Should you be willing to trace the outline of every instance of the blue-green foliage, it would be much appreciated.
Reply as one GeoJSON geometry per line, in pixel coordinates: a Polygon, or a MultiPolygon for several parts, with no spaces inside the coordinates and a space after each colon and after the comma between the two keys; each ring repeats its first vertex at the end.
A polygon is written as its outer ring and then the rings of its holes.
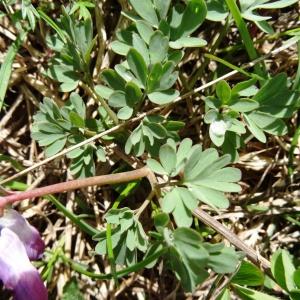
{"type": "MultiPolygon", "coordinates": [[[[84,15],[83,21],[75,19],[74,14],[70,13],[69,9],[64,9],[59,21],[54,25],[49,21],[52,26],[56,29],[56,34],[47,37],[47,42],[49,47],[53,49],[56,53],[55,57],[51,61],[50,65],[46,73],[47,76],[60,83],[60,91],[67,92],[74,90],[78,85],[80,80],[85,81],[91,80],[89,74],[91,54],[95,43],[95,39],[93,39],[93,25],[91,17],[84,15]]],[[[74,9],[70,12],[74,13],[74,9]]]]}
{"type": "MultiPolygon", "coordinates": [[[[111,239],[112,241],[112,246],[114,250],[116,263],[120,265],[131,265],[137,262],[137,258],[138,250],[145,253],[147,251],[148,245],[147,236],[141,224],[135,215],[133,211],[126,207],[121,209],[113,209],[109,210],[105,217],[108,224],[113,224],[112,235],[111,239]]],[[[95,250],[97,254],[103,255],[107,253],[106,231],[104,231],[94,237],[94,239],[98,241],[98,243],[95,250]]]]}
{"type": "MultiPolygon", "coordinates": [[[[70,96],[70,100],[61,108],[52,100],[46,97],[40,106],[40,110],[34,117],[31,135],[33,139],[37,140],[40,146],[45,147],[45,154],[48,158],[60,152],[65,147],[75,145],[85,140],[90,132],[99,131],[103,131],[103,124],[99,121],[86,118],[86,108],[84,102],[78,94],[72,93],[70,96]]],[[[95,158],[99,161],[106,161],[104,149],[100,146],[96,146],[92,144],[87,144],[68,153],[67,157],[71,159],[71,163],[70,167],[71,173],[78,177],[87,177],[95,175],[95,158]]]]}
{"type": "Polygon", "coordinates": [[[205,116],[205,121],[209,126],[209,134],[212,141],[216,146],[223,146],[223,152],[231,154],[234,161],[237,157],[237,148],[232,145],[232,141],[236,141],[240,144],[248,129],[252,135],[260,141],[266,143],[266,133],[273,135],[280,136],[287,133],[287,127],[283,119],[290,118],[297,109],[297,104],[299,97],[298,93],[288,88],[287,77],[286,73],[281,73],[267,80],[260,89],[255,86],[256,80],[252,79],[239,83],[232,88],[224,81],[219,82],[216,86],[216,96],[209,96],[205,101],[207,108],[207,112],[205,116]]]}
{"type": "Polygon", "coordinates": [[[189,139],[184,139],[177,148],[173,140],[168,140],[168,143],[160,147],[159,154],[160,162],[151,158],[147,160],[147,164],[154,173],[171,177],[175,177],[180,174],[182,178],[175,187],[168,188],[162,200],[162,210],[166,213],[172,213],[176,222],[177,226],[184,226],[189,227],[192,223],[192,212],[198,205],[199,200],[215,208],[228,208],[229,202],[223,192],[239,192],[241,189],[237,183],[241,178],[241,174],[240,170],[230,167],[226,167],[230,162],[230,156],[226,155],[219,157],[216,149],[206,149],[204,152],[200,145],[196,145],[192,146],[192,141],[189,139]]]}
{"type": "MultiPolygon", "coordinates": [[[[272,17],[265,14],[262,15],[260,12],[271,10],[284,8],[291,5],[296,4],[299,0],[274,0],[276,1],[268,0],[239,0],[240,7],[241,11],[241,16],[245,19],[252,22],[265,33],[272,34],[274,33],[274,31],[270,24],[266,21],[272,20],[272,17]]],[[[207,6],[208,12],[206,18],[212,21],[218,22],[222,21],[229,15],[229,11],[226,5],[226,2],[222,0],[207,0],[207,6]]]]}

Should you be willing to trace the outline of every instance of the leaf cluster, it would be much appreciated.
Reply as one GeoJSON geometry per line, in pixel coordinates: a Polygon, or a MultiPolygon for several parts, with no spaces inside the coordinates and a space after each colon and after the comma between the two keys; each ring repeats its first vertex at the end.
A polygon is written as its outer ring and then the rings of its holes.
{"type": "MultiPolygon", "coordinates": [[[[85,140],[87,134],[95,130],[100,131],[104,130],[102,123],[94,119],[92,120],[86,118],[86,107],[81,97],[76,93],[72,93],[66,105],[60,108],[54,101],[48,98],[44,98],[44,102],[40,104],[40,109],[33,118],[34,120],[32,127],[31,137],[37,141],[38,141],[39,145],[45,148],[45,154],[48,158],[60,152],[64,147],[77,144],[85,140]]],[[[89,144],[76,149],[68,153],[67,157],[71,159],[70,172],[76,177],[84,177],[93,176],[95,173],[95,165],[94,161],[96,156],[98,161],[106,161],[105,152],[102,147],[89,144]]]]}
{"type": "Polygon", "coordinates": [[[241,178],[241,174],[240,170],[230,167],[226,167],[231,162],[229,154],[219,157],[216,149],[210,148],[205,150],[199,145],[192,146],[192,141],[186,137],[179,145],[178,148],[173,140],[169,139],[166,144],[160,147],[159,155],[160,162],[151,158],[147,160],[147,164],[152,171],[158,174],[167,176],[171,178],[181,177],[175,185],[166,192],[162,200],[162,210],[167,213],[172,213],[177,226],[184,226],[189,227],[192,223],[192,212],[198,206],[198,202],[201,201],[215,208],[228,208],[229,202],[223,192],[239,192],[241,189],[237,183],[241,178]]]}
{"type": "MultiPolygon", "coordinates": [[[[274,34],[274,30],[268,22],[272,17],[265,14],[264,10],[272,10],[284,8],[292,5],[298,2],[297,0],[274,0],[276,1],[268,0],[240,0],[239,3],[240,5],[241,15],[244,19],[252,22],[261,30],[266,33],[270,34],[274,34]]],[[[207,0],[207,10],[208,10],[206,18],[211,21],[218,22],[225,20],[229,14],[229,10],[224,0],[207,0]]]]}
{"type": "Polygon", "coordinates": [[[164,105],[172,102],[179,96],[179,92],[173,87],[178,77],[178,73],[175,69],[177,65],[183,57],[183,51],[179,49],[186,47],[198,47],[203,46],[207,43],[199,38],[194,38],[189,36],[203,23],[206,13],[206,7],[203,0],[189,0],[186,6],[180,5],[176,5],[170,9],[170,5],[171,1],[157,0],[152,2],[151,0],[139,1],[133,0],[129,1],[136,13],[136,16],[130,12],[121,12],[127,17],[134,22],[134,23],[124,30],[117,32],[117,40],[111,43],[112,50],[118,54],[125,56],[125,60],[116,65],[114,69],[109,69],[102,72],[102,78],[107,86],[98,86],[99,92],[102,97],[108,100],[108,104],[112,107],[118,109],[118,117],[124,120],[129,119],[141,106],[143,100],[148,99],[153,103],[159,105],[164,105]]]}
{"type": "Polygon", "coordinates": [[[159,213],[154,217],[154,221],[156,228],[159,233],[156,237],[157,241],[153,243],[146,255],[150,255],[159,250],[163,247],[168,249],[165,255],[168,266],[176,275],[181,282],[184,289],[190,292],[194,290],[196,286],[204,281],[209,275],[208,270],[211,269],[215,272],[221,274],[230,273],[234,271],[238,262],[239,257],[232,247],[225,247],[223,243],[213,244],[204,243],[201,236],[196,230],[184,227],[178,228],[173,231],[169,229],[169,224],[170,220],[167,214],[163,213],[159,213]]]}
{"type": "Polygon", "coordinates": [[[179,140],[179,135],[178,137],[177,131],[183,127],[185,123],[178,121],[169,121],[162,117],[158,115],[150,115],[152,116],[145,117],[141,123],[134,129],[128,138],[125,145],[125,151],[128,155],[131,151],[137,156],[141,156],[145,151],[149,152],[152,156],[156,157],[158,154],[160,146],[166,142],[169,137],[175,140],[179,140]]]}
{"type": "Polygon", "coordinates": [[[95,42],[93,35],[93,25],[91,17],[87,13],[87,7],[91,7],[91,5],[75,3],[72,8],[63,8],[63,13],[58,21],[53,24],[53,21],[44,13],[40,11],[41,15],[56,32],[56,34],[47,37],[47,44],[49,48],[53,49],[56,53],[49,66],[45,74],[52,79],[60,83],[60,90],[64,92],[69,92],[75,89],[78,85],[80,80],[85,82],[90,81],[90,76],[89,74],[91,55],[95,42]],[[78,8],[81,15],[83,13],[83,18],[81,21],[74,17],[74,14],[78,8]]]}
{"type": "Polygon", "coordinates": [[[260,141],[266,143],[266,133],[278,136],[286,134],[288,130],[286,125],[284,119],[291,117],[293,113],[297,110],[297,104],[298,94],[288,89],[287,77],[285,73],[281,73],[267,80],[259,90],[256,86],[256,79],[251,79],[237,84],[231,89],[226,81],[220,81],[216,86],[216,96],[209,96],[205,101],[208,108],[205,117],[205,121],[209,126],[209,135],[213,143],[217,146],[223,146],[224,153],[230,153],[234,160],[238,156],[236,150],[244,139],[242,138],[247,133],[246,128],[250,131],[250,133],[260,141]]]}
{"type": "Polygon", "coordinates": [[[277,284],[286,292],[291,300],[295,300],[299,299],[300,291],[300,269],[296,269],[289,253],[285,250],[279,249],[271,256],[271,272],[275,282],[269,278],[258,268],[252,264],[246,261],[242,262],[237,273],[233,277],[230,282],[230,288],[226,288],[217,299],[220,300],[227,300],[231,299],[230,290],[234,291],[242,300],[255,300],[259,299],[268,300],[274,300],[279,299],[263,292],[252,289],[252,287],[260,287],[264,286],[270,290],[277,284]]]}
{"type": "MultiPolygon", "coordinates": [[[[146,253],[148,246],[147,236],[141,224],[135,215],[133,211],[126,207],[120,209],[111,209],[106,213],[105,218],[108,224],[113,224],[112,234],[111,238],[112,242],[112,247],[114,251],[116,263],[120,265],[132,265],[137,262],[137,257],[138,251],[146,253]]],[[[105,255],[107,252],[107,248],[106,231],[102,231],[102,232],[92,238],[98,241],[97,245],[95,249],[96,253],[100,255],[105,255]]]]}

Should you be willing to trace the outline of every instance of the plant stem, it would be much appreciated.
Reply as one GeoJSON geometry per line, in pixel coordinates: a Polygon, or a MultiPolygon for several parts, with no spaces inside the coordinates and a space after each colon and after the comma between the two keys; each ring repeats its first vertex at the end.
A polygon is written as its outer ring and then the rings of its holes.
{"type": "Polygon", "coordinates": [[[50,194],[60,193],[91,186],[101,186],[109,184],[109,185],[137,180],[137,179],[148,176],[150,171],[147,167],[146,167],[135,170],[121,173],[98,176],[83,179],[79,179],[60,183],[47,186],[28,191],[18,193],[11,195],[0,197],[0,207],[4,207],[5,205],[14,203],[14,202],[23,200],[42,196],[50,194]]]}
{"type": "MultiPolygon", "coordinates": [[[[145,267],[149,264],[157,259],[165,253],[168,249],[167,247],[166,247],[147,257],[134,265],[124,269],[117,272],[116,273],[118,278],[123,277],[131,273],[136,272],[137,272],[145,267]]],[[[112,279],[113,275],[111,273],[107,274],[98,274],[88,271],[79,264],[66,257],[62,252],[61,257],[65,263],[70,264],[73,270],[77,271],[77,272],[87,276],[91,278],[99,279],[103,280],[112,279]]]]}
{"type": "Polygon", "coordinates": [[[102,105],[116,126],[117,125],[119,124],[119,120],[117,116],[114,111],[111,110],[111,109],[104,99],[97,94],[93,87],[91,87],[82,82],[80,82],[80,86],[93,98],[102,105]]]}
{"type": "Polygon", "coordinates": [[[137,218],[141,218],[140,217],[143,212],[151,202],[152,198],[155,196],[156,192],[155,190],[152,190],[146,199],[137,211],[136,216],[137,218]]]}
{"type": "Polygon", "coordinates": [[[107,224],[106,233],[106,237],[107,253],[110,264],[111,270],[115,284],[117,285],[118,283],[118,278],[116,272],[116,263],[114,254],[113,250],[112,237],[112,227],[110,223],[107,224]]]}
{"type": "Polygon", "coordinates": [[[289,148],[288,159],[288,174],[292,177],[294,170],[295,169],[293,165],[294,161],[294,152],[297,147],[300,135],[300,127],[299,125],[295,132],[292,140],[290,150],[289,148]]]}
{"type": "MultiPolygon", "coordinates": [[[[240,33],[242,39],[246,48],[246,50],[249,56],[250,60],[254,60],[258,58],[258,56],[251,37],[246,24],[236,3],[236,0],[226,0],[227,5],[230,10],[233,17],[240,33]]],[[[262,77],[266,77],[266,71],[264,65],[262,68],[258,65],[255,65],[254,68],[256,73],[262,77]]]]}
{"type": "Polygon", "coordinates": [[[64,216],[68,218],[75,224],[83,231],[90,235],[94,235],[100,232],[98,230],[84,221],[79,218],[80,217],[74,214],[70,211],[57,199],[53,196],[51,195],[47,195],[49,196],[45,196],[45,200],[46,199],[53,203],[59,211],[61,211],[64,215],[64,216]]]}
{"type": "MultiPolygon", "coordinates": [[[[294,80],[293,87],[292,85],[293,90],[300,90],[300,59],[298,59],[298,66],[296,76],[294,80]]],[[[297,47],[298,57],[300,57],[300,41],[297,42],[297,47]]]]}

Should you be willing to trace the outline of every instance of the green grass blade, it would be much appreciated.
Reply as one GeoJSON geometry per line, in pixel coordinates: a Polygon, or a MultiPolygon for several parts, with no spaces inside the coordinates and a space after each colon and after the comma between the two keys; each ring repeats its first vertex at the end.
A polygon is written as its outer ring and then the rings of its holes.
{"type": "Polygon", "coordinates": [[[8,86],[12,70],[12,65],[15,57],[22,43],[25,38],[26,34],[21,34],[11,46],[10,46],[2,64],[0,70],[0,112],[4,103],[4,100],[8,86]]]}
{"type": "Polygon", "coordinates": [[[70,211],[57,199],[53,196],[51,195],[50,195],[43,197],[53,203],[59,211],[60,211],[69,219],[75,224],[83,231],[90,235],[94,235],[99,233],[99,231],[95,228],[84,221],[70,211]]]}
{"type": "MultiPolygon", "coordinates": [[[[294,80],[293,87],[292,85],[293,90],[295,90],[300,91],[300,59],[298,59],[298,66],[296,76],[294,80]]],[[[297,44],[298,57],[300,57],[300,41],[298,41],[297,44]]]]}
{"type": "Polygon", "coordinates": [[[41,10],[38,10],[38,12],[41,18],[53,29],[54,29],[64,43],[66,43],[67,42],[65,33],[64,32],[48,15],[41,10]]]}
{"type": "Polygon", "coordinates": [[[294,152],[297,147],[299,138],[300,136],[300,126],[297,128],[292,140],[291,145],[288,156],[289,160],[288,161],[288,172],[290,176],[292,176],[295,168],[293,164],[294,164],[294,152]]]}
{"type": "Polygon", "coordinates": [[[229,62],[218,57],[214,55],[208,53],[204,55],[205,57],[218,62],[230,68],[231,69],[235,70],[248,77],[262,80],[263,78],[257,75],[246,71],[242,68],[234,65],[229,62]]]}
{"type": "MultiPolygon", "coordinates": [[[[258,58],[258,55],[253,43],[253,41],[248,30],[246,23],[242,17],[239,9],[235,0],[226,0],[227,5],[233,17],[238,28],[240,34],[245,46],[247,52],[249,56],[250,60],[254,60],[258,58]]],[[[257,65],[253,67],[255,71],[259,76],[266,78],[267,74],[264,65],[261,66],[257,65]]]]}

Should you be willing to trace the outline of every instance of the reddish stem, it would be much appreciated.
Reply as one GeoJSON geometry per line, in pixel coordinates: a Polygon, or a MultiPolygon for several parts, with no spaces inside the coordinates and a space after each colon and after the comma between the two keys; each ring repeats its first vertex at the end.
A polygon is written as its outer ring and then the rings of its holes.
{"type": "Polygon", "coordinates": [[[55,194],[92,186],[101,186],[110,184],[115,184],[132,181],[141,178],[148,176],[150,171],[147,167],[144,167],[139,169],[131,171],[120,173],[98,176],[83,179],[79,179],[46,186],[32,190],[22,192],[0,197],[0,210],[6,205],[11,204],[17,201],[38,197],[50,194],[55,194]]]}

